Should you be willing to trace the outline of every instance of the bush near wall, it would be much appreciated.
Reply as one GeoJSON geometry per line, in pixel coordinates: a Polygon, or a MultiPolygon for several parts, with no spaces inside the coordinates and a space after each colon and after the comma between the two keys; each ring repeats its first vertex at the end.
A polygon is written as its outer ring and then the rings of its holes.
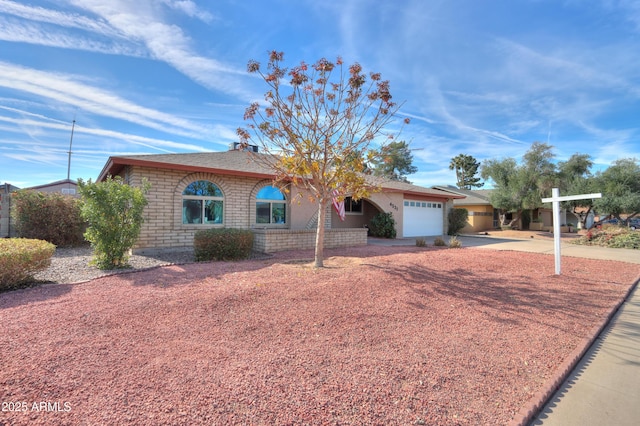
{"type": "Polygon", "coordinates": [[[20,190],[12,194],[12,207],[11,212],[16,225],[16,233],[18,237],[24,238],[44,240],[61,247],[79,245],[85,242],[83,235],[86,229],[86,223],[82,218],[80,212],[80,200],[75,198],[55,193],[45,193],[28,190],[20,190]]]}
{"type": "Polygon", "coordinates": [[[464,208],[454,208],[449,210],[448,217],[448,235],[456,235],[466,226],[468,217],[468,210],[464,208]]]}
{"type": "Polygon", "coordinates": [[[48,242],[41,240],[17,238],[11,238],[9,239],[0,239],[0,291],[17,288],[22,284],[29,281],[35,273],[45,269],[50,265],[51,259],[55,251],[55,246],[48,242]]]}
{"type": "Polygon", "coordinates": [[[392,213],[388,212],[380,212],[375,215],[370,222],[369,227],[369,231],[371,236],[375,237],[392,239],[396,238],[395,219],[394,221],[392,213]]]}
{"type": "Polygon", "coordinates": [[[214,229],[201,230],[195,233],[194,240],[195,261],[228,260],[237,260],[249,258],[253,248],[254,235],[250,230],[226,228],[220,229],[214,229]]]}

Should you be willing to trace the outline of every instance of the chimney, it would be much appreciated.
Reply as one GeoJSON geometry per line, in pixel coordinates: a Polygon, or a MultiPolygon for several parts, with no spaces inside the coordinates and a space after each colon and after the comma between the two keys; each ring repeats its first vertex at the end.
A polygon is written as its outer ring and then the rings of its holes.
{"type": "Polygon", "coordinates": [[[229,144],[229,151],[235,151],[233,150],[255,152],[255,153],[259,152],[259,147],[255,145],[244,145],[239,142],[233,142],[229,144]]]}

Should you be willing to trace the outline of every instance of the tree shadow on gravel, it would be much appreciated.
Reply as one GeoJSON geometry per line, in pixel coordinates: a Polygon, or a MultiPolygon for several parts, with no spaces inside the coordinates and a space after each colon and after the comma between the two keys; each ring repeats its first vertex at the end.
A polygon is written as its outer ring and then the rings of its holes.
{"type": "Polygon", "coordinates": [[[387,274],[416,294],[416,299],[408,303],[418,309],[428,308],[429,298],[444,297],[460,301],[468,309],[480,310],[500,323],[523,324],[531,321],[567,332],[572,332],[560,326],[552,313],[593,322],[590,313],[599,312],[603,314],[615,305],[615,296],[610,295],[610,287],[604,283],[592,282],[587,278],[565,276],[561,278],[547,276],[541,273],[537,276],[525,275],[512,275],[505,279],[492,277],[490,272],[476,273],[473,269],[459,268],[443,271],[430,268],[428,264],[409,263],[405,264],[395,264],[383,265],[368,264],[370,267],[379,268],[382,274],[387,274]],[[566,282],[572,280],[576,283],[574,287],[567,287],[566,282]],[[566,280],[555,286],[553,280],[566,280]]]}
{"type": "Polygon", "coordinates": [[[73,288],[73,284],[41,284],[40,283],[29,287],[0,293],[0,310],[46,301],[58,298],[70,292],[73,288]]]}
{"type": "Polygon", "coordinates": [[[273,262],[269,259],[261,260],[225,261],[197,262],[154,267],[145,270],[120,273],[119,278],[135,286],[146,286],[151,285],[161,287],[167,287],[171,286],[191,283],[191,282],[208,278],[218,279],[224,275],[240,272],[254,272],[270,266],[273,262]]]}
{"type": "MultiPolygon", "coordinates": [[[[204,262],[186,261],[182,263],[163,265],[142,269],[126,269],[115,271],[107,271],[117,275],[121,279],[130,283],[135,286],[146,286],[151,285],[163,287],[189,283],[193,281],[209,278],[218,279],[228,274],[241,272],[245,273],[258,271],[276,264],[300,264],[303,268],[314,261],[314,249],[306,250],[286,251],[269,254],[259,253],[253,253],[250,259],[235,261],[216,261],[204,262]]],[[[359,246],[357,254],[347,248],[341,248],[325,249],[325,260],[335,257],[367,258],[380,255],[380,247],[359,246]]],[[[420,248],[413,246],[393,246],[384,248],[384,256],[395,254],[429,250],[428,248],[420,248]]],[[[157,256],[153,255],[148,257],[167,260],[166,256],[161,255],[157,256]]],[[[432,248],[430,250],[439,250],[439,248],[432,248]]],[[[332,269],[330,265],[325,269],[332,269]]]]}

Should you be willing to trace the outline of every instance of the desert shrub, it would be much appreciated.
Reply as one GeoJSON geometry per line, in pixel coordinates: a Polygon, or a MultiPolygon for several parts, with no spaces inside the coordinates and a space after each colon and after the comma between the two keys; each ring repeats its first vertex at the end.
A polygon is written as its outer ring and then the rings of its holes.
{"type": "Polygon", "coordinates": [[[605,225],[600,229],[592,228],[585,235],[572,241],[574,244],[592,245],[615,248],[640,249],[640,232],[631,230],[627,228],[614,225],[605,225]]]}
{"type": "Polygon", "coordinates": [[[453,208],[449,210],[448,217],[448,235],[456,235],[466,226],[467,222],[468,214],[468,210],[463,208],[453,208]]]}
{"type": "Polygon", "coordinates": [[[452,236],[449,240],[449,248],[461,248],[462,246],[462,244],[460,240],[459,240],[454,236],[452,236]]]}
{"type": "Polygon", "coordinates": [[[253,246],[254,234],[249,230],[228,228],[220,229],[219,228],[196,231],[194,238],[194,251],[196,261],[227,260],[236,260],[245,259],[250,256],[253,246]]]}
{"type": "Polygon", "coordinates": [[[84,236],[91,244],[94,250],[94,257],[92,261],[99,269],[113,269],[127,267],[129,250],[134,246],[139,235],[143,221],[143,212],[147,202],[145,195],[151,187],[145,180],[140,188],[125,184],[119,176],[113,178],[109,176],[106,181],[92,184],[91,179],[86,183],[79,179],[78,184],[79,191],[82,196],[81,212],[83,217],[90,224],[84,236]]]}
{"type": "Polygon", "coordinates": [[[380,212],[373,217],[369,225],[369,229],[370,235],[374,237],[394,239],[396,236],[395,221],[393,217],[392,213],[380,212]]]}
{"type": "Polygon", "coordinates": [[[16,225],[16,234],[22,238],[44,240],[61,247],[80,245],[85,241],[83,235],[86,229],[86,223],[82,218],[80,210],[80,200],[72,197],[56,193],[45,193],[27,190],[21,190],[12,194],[12,206],[11,213],[16,225]]]}
{"type": "Polygon", "coordinates": [[[12,238],[8,239],[0,239],[0,291],[18,287],[32,278],[35,273],[45,269],[50,265],[51,259],[55,251],[55,246],[48,242],[42,240],[18,238],[12,238]]]}
{"type": "Polygon", "coordinates": [[[416,246],[419,247],[425,247],[426,245],[426,239],[424,238],[416,238],[416,246]]]}
{"type": "Polygon", "coordinates": [[[440,237],[436,237],[434,241],[434,246],[443,247],[441,246],[446,246],[445,240],[440,237]]]}
{"type": "Polygon", "coordinates": [[[616,248],[640,249],[640,232],[636,231],[631,231],[619,235],[612,240],[609,247],[616,248]]]}

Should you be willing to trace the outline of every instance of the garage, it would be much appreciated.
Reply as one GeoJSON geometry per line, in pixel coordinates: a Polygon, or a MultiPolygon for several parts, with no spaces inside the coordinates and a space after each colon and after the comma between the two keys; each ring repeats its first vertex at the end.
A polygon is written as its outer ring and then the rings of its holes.
{"type": "Polygon", "coordinates": [[[409,200],[404,200],[403,211],[403,237],[436,236],[443,235],[443,208],[444,206],[442,202],[427,201],[409,200]]]}

